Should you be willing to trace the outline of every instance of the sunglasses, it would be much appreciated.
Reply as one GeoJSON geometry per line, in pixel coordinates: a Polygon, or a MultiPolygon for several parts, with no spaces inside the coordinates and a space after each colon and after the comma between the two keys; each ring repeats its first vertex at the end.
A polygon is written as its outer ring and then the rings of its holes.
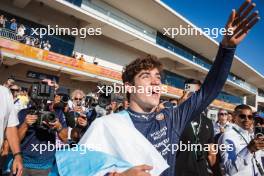
{"type": "Polygon", "coordinates": [[[80,101],[84,98],[74,98],[74,100],[79,101],[80,101]]]}
{"type": "Polygon", "coordinates": [[[227,113],[219,113],[220,116],[227,116],[229,114],[227,113]]]}
{"type": "Polygon", "coordinates": [[[253,115],[240,114],[238,115],[240,119],[245,120],[246,120],[247,117],[249,120],[253,120],[253,115]]]}
{"type": "Polygon", "coordinates": [[[11,92],[18,92],[20,90],[18,89],[10,89],[11,92]]]}

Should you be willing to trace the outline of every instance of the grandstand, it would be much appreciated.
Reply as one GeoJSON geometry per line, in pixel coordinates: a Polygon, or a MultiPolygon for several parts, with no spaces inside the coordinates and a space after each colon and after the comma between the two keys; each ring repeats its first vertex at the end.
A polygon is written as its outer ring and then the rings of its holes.
{"type": "MultiPolygon", "coordinates": [[[[121,84],[121,73],[123,66],[127,64],[139,56],[149,54],[157,56],[165,66],[165,70],[162,80],[164,85],[168,85],[168,92],[162,95],[164,99],[172,97],[178,98],[183,94],[184,79],[193,78],[203,81],[213,61],[219,44],[206,35],[190,36],[177,36],[173,38],[163,35],[163,27],[169,27],[190,26],[194,29],[195,25],[173,10],[161,1],[151,0],[70,0],[0,0],[0,15],[4,15],[7,20],[5,27],[0,28],[0,45],[1,53],[4,58],[5,67],[0,69],[1,82],[11,77],[20,82],[23,87],[28,88],[31,82],[45,78],[53,79],[70,89],[80,88],[88,92],[95,90],[98,82],[107,84],[116,83],[121,84]],[[101,29],[102,35],[87,35],[86,37],[69,35],[46,35],[42,36],[32,35],[32,28],[46,28],[50,26],[56,27],[56,25],[62,28],[69,28],[101,29]],[[24,38],[19,37],[16,32],[10,29],[12,19],[16,19],[17,25],[23,24],[26,28],[24,38]],[[49,50],[25,43],[26,37],[33,40],[37,38],[43,43],[49,41],[51,46],[49,50]],[[83,61],[72,56],[73,51],[79,57],[83,55],[83,61]]],[[[235,105],[243,103],[248,104],[256,110],[264,111],[264,76],[236,56],[230,74],[223,90],[216,100],[211,105],[211,118],[215,118],[215,109],[221,108],[232,111],[235,105]]]]}

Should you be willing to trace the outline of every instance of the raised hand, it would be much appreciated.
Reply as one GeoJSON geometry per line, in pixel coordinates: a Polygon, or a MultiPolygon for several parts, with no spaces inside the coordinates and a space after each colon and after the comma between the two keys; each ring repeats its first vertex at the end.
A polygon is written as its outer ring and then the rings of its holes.
{"type": "Polygon", "coordinates": [[[225,47],[233,47],[239,44],[246,36],[252,27],[260,20],[259,13],[260,12],[256,11],[252,12],[253,10],[256,6],[256,4],[251,2],[251,0],[246,0],[240,7],[237,11],[233,9],[228,21],[226,25],[226,29],[232,29],[232,35],[228,35],[228,34],[225,35],[222,41],[222,45],[225,47]]]}

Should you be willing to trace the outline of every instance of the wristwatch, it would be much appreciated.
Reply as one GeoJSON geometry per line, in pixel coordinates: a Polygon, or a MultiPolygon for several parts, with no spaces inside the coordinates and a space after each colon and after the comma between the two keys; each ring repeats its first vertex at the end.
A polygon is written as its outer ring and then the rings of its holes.
{"type": "Polygon", "coordinates": [[[15,158],[15,157],[20,155],[22,158],[22,152],[18,152],[14,154],[13,153],[13,158],[15,158]]]}

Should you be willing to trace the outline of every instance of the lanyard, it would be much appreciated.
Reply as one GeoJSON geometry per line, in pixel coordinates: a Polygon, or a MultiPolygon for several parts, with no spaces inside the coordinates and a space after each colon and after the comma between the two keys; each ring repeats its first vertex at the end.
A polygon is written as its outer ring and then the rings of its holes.
{"type": "Polygon", "coordinates": [[[201,115],[200,114],[199,121],[200,119],[199,126],[198,127],[194,127],[197,126],[193,124],[196,123],[192,121],[191,124],[195,137],[198,138],[198,135],[200,131],[202,118],[201,119],[201,115]]]}
{"type": "MultiPolygon", "coordinates": [[[[261,166],[257,160],[256,158],[255,151],[253,154],[253,157],[255,161],[257,167],[261,176],[264,176],[264,172],[261,166]]],[[[232,127],[234,131],[238,133],[243,139],[246,143],[248,146],[249,144],[245,138],[236,128],[232,127]]],[[[253,167],[254,169],[254,164],[253,167]]]]}
{"type": "Polygon", "coordinates": [[[239,132],[236,128],[232,127],[233,131],[234,129],[236,133],[237,132],[243,139],[246,143],[248,145],[249,144],[245,138],[240,132],[240,130],[239,132]]]}

